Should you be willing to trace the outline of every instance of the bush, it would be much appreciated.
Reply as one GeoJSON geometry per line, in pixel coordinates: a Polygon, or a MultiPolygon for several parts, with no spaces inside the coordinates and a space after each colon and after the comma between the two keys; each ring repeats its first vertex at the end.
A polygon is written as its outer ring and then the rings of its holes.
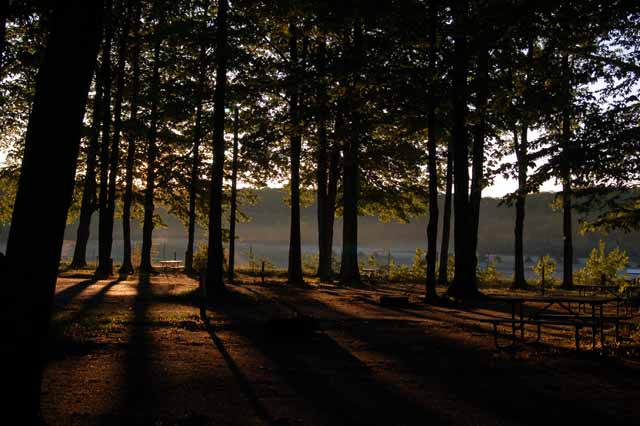
{"type": "Polygon", "coordinates": [[[623,278],[619,276],[619,272],[623,271],[626,267],[628,263],[628,257],[625,252],[618,249],[615,249],[607,253],[606,252],[604,241],[600,240],[598,248],[592,250],[584,268],[576,272],[576,280],[584,284],[596,285],[600,284],[603,276],[608,284],[620,285],[624,282],[623,278]]]}
{"type": "Polygon", "coordinates": [[[498,271],[496,265],[498,262],[496,258],[492,258],[487,264],[486,268],[482,269],[483,268],[478,267],[477,272],[477,279],[480,284],[489,285],[495,284],[499,282],[501,275],[498,271]]]}
{"type": "Polygon", "coordinates": [[[555,285],[556,281],[553,275],[556,269],[557,265],[556,261],[547,254],[539,259],[537,263],[533,266],[533,271],[538,277],[538,283],[541,284],[542,280],[543,270],[544,274],[545,284],[555,285]]]}

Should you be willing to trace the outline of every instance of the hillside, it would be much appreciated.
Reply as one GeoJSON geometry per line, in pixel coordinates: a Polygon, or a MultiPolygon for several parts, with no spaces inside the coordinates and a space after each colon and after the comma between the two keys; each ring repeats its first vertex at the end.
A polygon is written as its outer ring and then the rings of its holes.
{"type": "MultiPolygon", "coordinates": [[[[257,190],[259,203],[240,207],[252,220],[238,225],[238,234],[240,242],[287,245],[289,233],[289,208],[283,201],[282,190],[269,188],[257,190]]],[[[560,255],[562,251],[561,222],[561,213],[550,208],[554,195],[549,193],[530,195],[527,200],[525,227],[525,250],[529,256],[544,254],[560,255]]],[[[415,218],[411,223],[403,224],[395,222],[383,223],[374,217],[361,217],[359,223],[359,240],[362,247],[379,248],[413,249],[426,246],[426,217],[415,218]]],[[[481,221],[479,235],[479,252],[485,254],[510,254],[513,248],[514,209],[499,205],[499,199],[486,198],[482,200],[481,221]]],[[[640,232],[626,234],[618,232],[607,235],[593,234],[581,235],[578,231],[578,218],[576,213],[575,240],[576,256],[586,256],[602,237],[609,247],[620,246],[626,250],[630,256],[636,259],[640,256],[640,232]]],[[[315,245],[317,240],[317,224],[315,204],[301,209],[302,245],[315,245]]],[[[157,240],[180,240],[186,238],[186,231],[180,220],[160,210],[161,215],[168,227],[155,229],[154,236],[157,240]]],[[[68,225],[64,239],[75,240],[76,225],[68,225]]],[[[335,229],[335,244],[341,243],[341,221],[337,219],[335,229]]],[[[121,224],[117,220],[114,238],[117,246],[122,237],[121,224]]],[[[6,228],[0,232],[0,249],[4,249],[8,232],[6,228]]],[[[141,227],[134,223],[133,240],[141,240],[141,227]]],[[[97,239],[97,214],[92,224],[91,239],[97,239]]],[[[198,238],[206,238],[200,228],[198,238]]]]}

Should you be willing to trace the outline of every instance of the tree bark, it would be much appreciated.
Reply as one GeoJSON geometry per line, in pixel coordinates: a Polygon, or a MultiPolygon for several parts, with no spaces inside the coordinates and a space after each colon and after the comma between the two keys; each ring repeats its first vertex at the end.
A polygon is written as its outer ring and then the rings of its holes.
{"type": "Polygon", "coordinates": [[[238,106],[236,105],[234,110],[233,137],[232,168],[231,196],[230,205],[230,224],[229,255],[228,278],[228,282],[233,282],[235,275],[235,238],[236,220],[237,198],[237,185],[238,163],[238,123],[239,117],[238,106]]]}
{"type": "Polygon", "coordinates": [[[300,223],[300,167],[301,145],[301,132],[300,97],[298,66],[297,28],[295,22],[289,22],[289,31],[291,35],[289,43],[290,52],[289,89],[289,111],[291,124],[290,143],[290,175],[291,207],[290,230],[288,265],[288,282],[292,284],[299,284],[304,282],[302,269],[300,223]]]}
{"type": "Polygon", "coordinates": [[[573,257],[572,210],[571,159],[572,154],[571,139],[571,102],[570,75],[568,54],[564,53],[562,59],[562,67],[563,91],[564,103],[562,113],[562,127],[561,142],[562,146],[561,159],[562,202],[563,212],[563,281],[561,287],[565,289],[573,288],[573,257]]]}
{"type": "Polygon", "coordinates": [[[199,59],[199,67],[198,83],[196,97],[196,112],[194,133],[193,154],[189,190],[188,242],[185,257],[185,273],[193,273],[193,262],[195,235],[196,211],[197,192],[199,179],[200,167],[200,146],[202,138],[202,116],[204,92],[204,87],[206,82],[207,62],[206,47],[204,37],[207,25],[207,16],[208,0],[203,1],[203,26],[200,44],[199,59]]]}
{"type": "Polygon", "coordinates": [[[515,235],[515,251],[514,280],[511,289],[523,289],[527,287],[525,276],[524,259],[524,229],[527,177],[528,164],[527,163],[527,124],[522,124],[522,135],[519,143],[518,140],[518,130],[514,128],[514,139],[518,171],[518,188],[515,205],[516,210],[515,235]]]}
{"type": "Polygon", "coordinates": [[[123,231],[123,261],[119,273],[124,274],[132,274],[134,270],[131,258],[132,253],[131,242],[131,210],[133,194],[133,176],[136,153],[136,140],[138,133],[139,124],[137,119],[139,104],[140,74],[140,55],[141,47],[140,26],[141,5],[139,0],[133,0],[134,4],[132,36],[134,43],[131,61],[132,63],[132,87],[130,105],[129,129],[127,133],[127,156],[125,169],[125,189],[123,197],[123,213],[122,217],[123,231]]]}
{"type": "Polygon", "coordinates": [[[488,70],[489,52],[487,42],[487,34],[481,33],[479,38],[480,48],[478,59],[478,74],[477,83],[478,87],[476,108],[478,116],[478,122],[475,127],[472,155],[472,177],[470,199],[471,225],[471,252],[474,274],[474,279],[478,263],[477,252],[479,224],[482,193],[484,182],[484,150],[486,131],[486,115],[488,96],[488,70]]]}
{"type": "Polygon", "coordinates": [[[530,77],[533,67],[533,42],[530,38],[528,45],[527,62],[528,69],[525,81],[523,108],[524,113],[522,119],[520,143],[518,137],[517,129],[514,129],[514,137],[518,177],[518,188],[515,206],[516,210],[515,239],[514,280],[511,287],[513,289],[524,289],[528,287],[525,276],[524,251],[524,228],[526,199],[528,191],[527,186],[527,176],[529,164],[528,155],[528,122],[526,114],[527,104],[527,93],[529,85],[530,77]]]}
{"type": "Polygon", "coordinates": [[[132,15],[132,6],[133,0],[126,0],[126,7],[121,7],[121,13],[118,15],[124,18],[119,40],[118,53],[118,61],[116,69],[116,87],[114,103],[114,118],[113,133],[111,141],[109,171],[106,223],[104,227],[106,235],[105,236],[108,258],[111,258],[113,239],[113,233],[116,199],[116,193],[118,169],[120,152],[120,144],[122,124],[122,108],[125,78],[125,74],[126,54],[129,31],[132,15]]]}
{"type": "Polygon", "coordinates": [[[8,1],[2,1],[0,4],[0,81],[2,78],[2,73],[4,65],[4,53],[6,49],[6,25],[8,13],[8,1]]]}
{"type": "Polygon", "coordinates": [[[340,284],[347,286],[357,285],[361,284],[358,260],[358,207],[359,185],[359,149],[361,134],[361,120],[359,108],[361,108],[358,90],[359,73],[362,65],[363,43],[362,25],[359,17],[356,17],[353,29],[353,40],[352,67],[350,71],[352,78],[349,99],[351,122],[348,140],[344,143],[343,182],[343,241],[340,277],[340,284]]]}
{"type": "Polygon", "coordinates": [[[108,185],[111,115],[111,88],[112,84],[111,55],[113,32],[113,0],[106,0],[105,15],[105,33],[102,56],[101,71],[103,78],[103,88],[102,139],[100,147],[100,175],[99,196],[98,265],[96,271],[96,276],[101,278],[109,276],[113,273],[110,248],[112,236],[108,228],[109,219],[108,202],[108,185]]]}
{"type": "Polygon", "coordinates": [[[43,368],[46,355],[48,333],[67,214],[72,198],[82,125],[91,78],[93,73],[101,30],[101,19],[104,4],[100,1],[76,0],[55,3],[46,49],[36,80],[35,96],[29,121],[21,170],[7,246],[7,284],[0,311],[5,332],[5,353],[8,357],[3,364],[5,370],[2,375],[5,384],[10,391],[5,398],[6,406],[23,408],[19,412],[21,424],[40,424],[39,408],[43,368]]]}
{"type": "Polygon", "coordinates": [[[207,270],[205,288],[209,301],[213,301],[218,296],[224,292],[222,229],[222,195],[225,145],[224,137],[225,121],[225,105],[227,62],[227,16],[229,4],[227,0],[219,0],[216,27],[216,86],[214,100],[213,142],[214,152],[210,190],[210,198],[207,270]]]}
{"type": "Polygon", "coordinates": [[[455,273],[453,282],[446,293],[450,296],[459,299],[474,297],[478,293],[473,266],[471,241],[469,237],[472,230],[469,208],[469,195],[468,146],[466,130],[467,112],[467,73],[468,75],[466,28],[467,22],[468,0],[458,0],[453,4],[455,33],[454,40],[453,87],[453,136],[455,148],[454,153],[454,206],[455,210],[454,225],[455,257],[455,273]]]}
{"type": "Polygon", "coordinates": [[[438,183],[436,125],[436,111],[435,78],[437,53],[436,49],[437,37],[437,0],[431,0],[429,8],[429,57],[428,61],[429,91],[429,101],[427,114],[428,140],[428,163],[429,185],[429,219],[427,227],[427,271],[425,293],[425,302],[432,303],[437,299],[436,286],[436,267],[438,220],[439,213],[438,204],[438,183]]]}
{"type": "Polygon", "coordinates": [[[151,85],[151,102],[149,139],[147,147],[147,162],[146,185],[144,196],[143,242],[142,242],[140,271],[146,273],[153,272],[151,255],[152,243],[154,208],[155,180],[156,172],[158,121],[158,108],[160,93],[160,53],[162,41],[162,27],[164,23],[164,13],[161,6],[156,2],[154,6],[154,12],[157,20],[153,36],[153,67],[151,85]]]}
{"type": "Polygon", "coordinates": [[[329,169],[327,126],[327,118],[328,114],[326,78],[325,74],[326,70],[326,41],[324,37],[320,41],[318,49],[318,70],[321,80],[318,86],[317,95],[318,123],[318,145],[316,170],[317,200],[318,240],[319,255],[318,270],[317,274],[322,282],[326,282],[330,280],[331,272],[331,253],[327,252],[328,246],[327,241],[328,237],[329,213],[328,195],[329,191],[328,182],[328,167],[329,169]]]}
{"type": "Polygon", "coordinates": [[[447,150],[447,166],[445,182],[445,192],[443,218],[442,234],[440,256],[438,278],[438,284],[443,285],[448,285],[448,278],[447,274],[449,255],[450,230],[451,226],[452,198],[453,174],[453,151],[454,153],[453,139],[449,138],[447,150]]]}
{"type": "Polygon", "coordinates": [[[75,246],[72,260],[70,268],[81,268],[87,266],[86,255],[86,250],[90,234],[90,227],[92,214],[96,209],[97,202],[96,197],[96,171],[100,129],[102,118],[102,77],[100,72],[96,72],[95,85],[96,93],[93,102],[91,135],[89,137],[84,185],[75,246]]]}

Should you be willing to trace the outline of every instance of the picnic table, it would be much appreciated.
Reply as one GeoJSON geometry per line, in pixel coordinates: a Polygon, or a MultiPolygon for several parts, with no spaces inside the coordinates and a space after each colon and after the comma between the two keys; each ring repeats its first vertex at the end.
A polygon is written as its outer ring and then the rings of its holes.
{"type": "Polygon", "coordinates": [[[362,268],[361,270],[363,278],[365,278],[371,281],[378,277],[380,275],[381,269],[379,268],[362,268]]]}
{"type": "Polygon", "coordinates": [[[178,260],[164,260],[159,262],[162,269],[165,274],[167,274],[171,271],[176,272],[180,271],[182,268],[182,261],[178,260]]]}
{"type": "Polygon", "coordinates": [[[619,294],[619,286],[603,285],[576,285],[576,287],[580,296],[592,296],[599,293],[602,294],[608,294],[617,297],[619,294]]]}
{"type": "Polygon", "coordinates": [[[503,324],[511,324],[512,332],[512,346],[516,341],[516,333],[519,328],[521,340],[524,341],[525,324],[537,325],[538,337],[539,342],[541,325],[563,325],[575,327],[576,350],[579,350],[579,331],[583,328],[591,328],[592,334],[592,348],[596,346],[597,337],[599,333],[601,345],[605,346],[604,326],[605,322],[615,323],[616,329],[616,341],[619,337],[619,322],[628,318],[620,314],[619,303],[621,299],[617,297],[573,296],[560,296],[492,296],[490,300],[509,304],[511,308],[511,319],[495,319],[487,320],[493,323],[496,346],[499,346],[497,341],[498,325],[503,324]],[[605,315],[604,306],[616,302],[616,314],[605,315]],[[580,309],[590,305],[590,315],[581,314],[580,309]],[[527,303],[531,307],[526,314],[524,307],[527,303]],[[553,307],[560,308],[559,312],[550,310],[553,307]]]}

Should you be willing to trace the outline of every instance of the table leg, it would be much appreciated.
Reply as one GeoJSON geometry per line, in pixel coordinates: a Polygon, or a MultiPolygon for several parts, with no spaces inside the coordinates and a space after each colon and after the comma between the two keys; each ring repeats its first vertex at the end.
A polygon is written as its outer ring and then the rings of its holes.
{"type": "Polygon", "coordinates": [[[513,304],[512,302],[512,342],[515,346],[516,338],[516,325],[515,321],[516,309],[516,303],[518,302],[514,302],[513,304]]]}
{"type": "Polygon", "coordinates": [[[604,350],[605,343],[604,328],[604,322],[603,307],[603,303],[600,303],[600,329],[601,345],[604,350]]]}
{"type": "Polygon", "coordinates": [[[592,348],[595,349],[596,343],[596,315],[595,304],[591,302],[592,312],[592,348]]]}
{"type": "Polygon", "coordinates": [[[524,340],[524,324],[523,319],[524,315],[523,310],[523,304],[524,303],[520,302],[520,306],[519,312],[520,316],[520,320],[521,338],[523,342],[524,340]]]}

